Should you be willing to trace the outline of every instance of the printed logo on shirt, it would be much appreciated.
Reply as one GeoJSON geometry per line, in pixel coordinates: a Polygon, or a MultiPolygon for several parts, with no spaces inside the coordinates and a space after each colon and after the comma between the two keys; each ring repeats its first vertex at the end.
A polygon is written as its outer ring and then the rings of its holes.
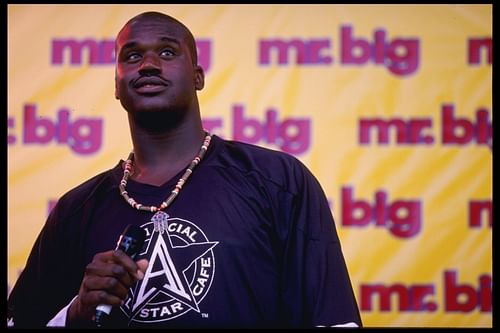
{"type": "Polygon", "coordinates": [[[150,261],[143,280],[139,281],[134,288],[130,290],[127,300],[121,308],[127,315],[130,321],[149,323],[167,321],[183,315],[190,311],[200,312],[198,305],[208,293],[215,273],[215,260],[213,249],[218,243],[217,241],[209,241],[201,229],[192,222],[178,218],[171,218],[165,213],[160,211],[155,214],[151,221],[142,226],[147,232],[148,237],[145,242],[145,250],[137,259],[146,258],[150,261]],[[158,220],[163,227],[158,228],[158,220]]]}

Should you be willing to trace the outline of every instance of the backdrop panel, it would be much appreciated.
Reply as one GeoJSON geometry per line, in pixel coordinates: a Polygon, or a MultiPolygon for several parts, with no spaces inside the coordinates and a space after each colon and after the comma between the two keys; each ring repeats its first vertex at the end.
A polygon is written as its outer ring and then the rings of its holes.
{"type": "Polygon", "coordinates": [[[114,61],[113,44],[116,33],[127,20],[142,11],[157,10],[173,15],[190,27],[197,38],[199,60],[206,72],[206,86],[199,94],[204,126],[215,134],[287,152],[301,159],[317,177],[329,198],[365,326],[427,326],[492,327],[492,5],[70,5],[8,5],[8,291],[13,286],[51,207],[63,193],[95,174],[109,168],[128,155],[131,145],[126,115],[114,95],[114,61]]]}

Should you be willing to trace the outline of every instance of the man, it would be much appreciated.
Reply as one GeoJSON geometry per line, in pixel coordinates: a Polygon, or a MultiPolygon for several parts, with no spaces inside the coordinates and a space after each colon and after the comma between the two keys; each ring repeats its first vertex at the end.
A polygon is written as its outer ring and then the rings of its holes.
{"type": "Polygon", "coordinates": [[[93,327],[97,306],[106,304],[114,308],[102,325],[110,327],[280,327],[361,326],[361,321],[328,202],[318,182],[305,166],[291,155],[238,142],[224,140],[203,130],[197,94],[204,86],[204,71],[198,64],[194,38],[188,28],[172,17],[156,12],[145,12],[131,19],[119,32],[116,42],[116,96],[128,114],[133,151],[126,160],[66,193],[52,211],[9,298],[9,320],[16,327],[64,326],[71,327],[93,327]],[[129,224],[140,226],[147,233],[144,246],[134,261],[120,250],[114,250],[119,233],[129,224]]]}

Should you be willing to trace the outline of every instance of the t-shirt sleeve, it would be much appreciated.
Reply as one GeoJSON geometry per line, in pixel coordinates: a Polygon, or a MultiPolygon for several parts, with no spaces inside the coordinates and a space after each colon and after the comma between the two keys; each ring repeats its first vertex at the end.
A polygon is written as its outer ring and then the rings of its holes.
{"type": "Polygon", "coordinates": [[[57,205],[52,211],[38,236],[30,253],[26,264],[9,296],[8,303],[9,315],[12,319],[15,328],[27,327],[31,328],[44,327],[64,306],[68,304],[78,291],[81,274],[74,272],[74,261],[78,260],[74,255],[75,240],[70,237],[71,233],[67,233],[60,223],[60,210],[57,205]]]}
{"type": "Polygon", "coordinates": [[[285,296],[288,293],[288,299],[295,299],[297,304],[290,303],[291,313],[302,314],[304,326],[333,326],[348,325],[362,326],[360,315],[337,233],[333,217],[325,194],[316,178],[310,172],[307,168],[299,163],[299,167],[295,171],[295,179],[296,187],[290,203],[290,214],[289,218],[292,225],[285,254],[286,280],[285,296]]]}
{"type": "Polygon", "coordinates": [[[82,240],[85,234],[84,221],[89,220],[93,205],[97,199],[88,199],[100,188],[105,191],[108,171],[94,177],[63,195],[50,213],[31,250],[24,268],[17,280],[8,298],[8,317],[16,328],[44,328],[54,316],[71,301],[78,292],[83,277],[85,264],[82,254],[82,240]]]}

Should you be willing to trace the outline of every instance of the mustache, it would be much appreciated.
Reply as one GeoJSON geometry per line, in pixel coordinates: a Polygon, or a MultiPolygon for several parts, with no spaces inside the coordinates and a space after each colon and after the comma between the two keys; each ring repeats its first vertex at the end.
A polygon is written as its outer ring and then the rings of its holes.
{"type": "Polygon", "coordinates": [[[153,75],[155,76],[147,75],[143,75],[131,81],[131,83],[134,88],[139,88],[146,85],[157,85],[168,86],[170,83],[170,81],[166,79],[159,75],[153,75]]]}

